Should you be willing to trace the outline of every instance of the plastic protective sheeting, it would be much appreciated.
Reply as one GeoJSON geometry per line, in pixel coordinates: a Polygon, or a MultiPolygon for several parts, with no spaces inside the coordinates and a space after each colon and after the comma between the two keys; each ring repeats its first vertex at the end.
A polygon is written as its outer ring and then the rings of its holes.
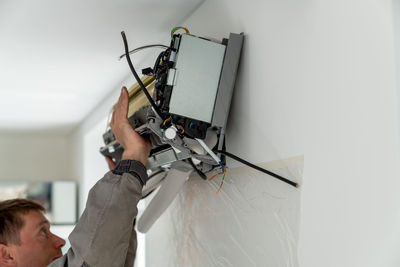
{"type": "MultiPolygon", "coordinates": [[[[221,182],[221,175],[216,177],[213,181],[207,182],[197,177],[191,177],[168,209],[153,226],[146,235],[146,266],[152,267],[159,266],[245,266],[298,267],[297,250],[300,209],[300,188],[295,188],[264,174],[245,167],[229,170],[221,191],[217,196],[216,192],[221,182]]],[[[283,161],[260,165],[301,184],[303,165],[303,157],[298,157],[283,161]]]]}

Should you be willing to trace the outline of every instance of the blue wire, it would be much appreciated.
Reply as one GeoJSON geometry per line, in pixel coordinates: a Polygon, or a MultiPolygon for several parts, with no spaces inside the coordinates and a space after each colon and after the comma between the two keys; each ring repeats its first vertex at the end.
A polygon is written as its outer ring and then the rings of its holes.
{"type": "Polygon", "coordinates": [[[225,168],[228,169],[230,169],[228,167],[223,165],[221,162],[221,161],[217,163],[221,166],[221,167],[225,169],[225,168]]]}

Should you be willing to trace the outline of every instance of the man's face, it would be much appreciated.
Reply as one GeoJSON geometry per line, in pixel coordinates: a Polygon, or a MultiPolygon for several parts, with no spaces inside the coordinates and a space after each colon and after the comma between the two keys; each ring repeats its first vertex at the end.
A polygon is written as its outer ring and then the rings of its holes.
{"type": "Polygon", "coordinates": [[[61,248],[65,245],[65,241],[61,238],[51,233],[49,229],[50,228],[50,224],[40,211],[29,211],[28,213],[20,215],[25,223],[20,232],[21,245],[12,245],[17,266],[30,267],[44,267],[48,265],[56,259],[62,256],[61,248]]]}

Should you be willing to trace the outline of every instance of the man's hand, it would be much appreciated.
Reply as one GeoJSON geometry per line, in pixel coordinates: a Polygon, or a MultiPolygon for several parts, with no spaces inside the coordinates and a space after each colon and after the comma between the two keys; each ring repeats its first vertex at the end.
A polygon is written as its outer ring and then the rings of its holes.
{"type": "Polygon", "coordinates": [[[110,125],[113,133],[118,142],[121,144],[124,149],[122,160],[136,160],[141,162],[145,165],[149,155],[152,146],[149,140],[144,138],[134,131],[129,122],[127,118],[128,111],[129,105],[129,96],[126,87],[122,87],[121,94],[118,103],[113,113],[110,125]]]}

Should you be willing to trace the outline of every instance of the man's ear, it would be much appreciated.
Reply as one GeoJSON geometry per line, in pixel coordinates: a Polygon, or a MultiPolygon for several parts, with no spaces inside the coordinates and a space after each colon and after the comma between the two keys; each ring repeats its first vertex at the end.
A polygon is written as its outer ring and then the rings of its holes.
{"type": "Polygon", "coordinates": [[[0,244],[0,267],[9,267],[16,266],[16,264],[14,254],[14,250],[10,247],[6,245],[2,244],[0,244]]]}

